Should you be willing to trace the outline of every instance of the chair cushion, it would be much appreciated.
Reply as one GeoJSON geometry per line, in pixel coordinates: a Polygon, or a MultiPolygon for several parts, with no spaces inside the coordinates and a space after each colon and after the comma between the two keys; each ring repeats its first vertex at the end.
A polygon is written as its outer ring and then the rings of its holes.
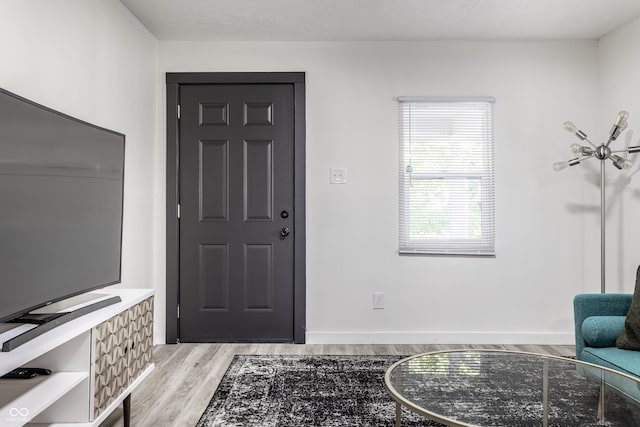
{"type": "Polygon", "coordinates": [[[587,347],[614,347],[617,339],[624,327],[626,316],[592,316],[586,318],[582,325],[582,334],[587,347]]]}
{"type": "Polygon", "coordinates": [[[606,367],[639,377],[640,377],[640,355],[638,352],[622,350],[615,347],[601,348],[593,348],[585,347],[580,356],[580,360],[606,367]]]}
{"type": "Polygon", "coordinates": [[[640,351],[640,266],[639,266],[636,273],[636,280],[632,302],[626,317],[624,327],[620,335],[616,341],[616,346],[621,349],[640,351]]]}

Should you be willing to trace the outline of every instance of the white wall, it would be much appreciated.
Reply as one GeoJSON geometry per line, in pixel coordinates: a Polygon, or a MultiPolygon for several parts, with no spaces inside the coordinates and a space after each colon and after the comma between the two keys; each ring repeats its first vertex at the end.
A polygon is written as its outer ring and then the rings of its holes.
{"type": "MultiPolygon", "coordinates": [[[[157,103],[161,77],[157,72],[157,41],[130,13],[120,2],[111,0],[29,0],[13,1],[3,0],[1,4],[0,47],[2,58],[0,69],[0,87],[44,105],[89,122],[126,134],[126,152],[122,281],[122,287],[153,287],[156,282],[153,261],[153,249],[157,241],[163,242],[162,236],[156,240],[153,230],[155,194],[154,183],[160,167],[155,159],[157,103]]],[[[156,306],[157,327],[164,324],[164,307],[156,306]]],[[[156,332],[156,341],[164,339],[164,331],[156,332]]]]}
{"type": "MultiPolygon", "coordinates": [[[[551,163],[569,158],[568,145],[574,141],[560,127],[566,119],[592,124],[598,123],[597,74],[597,42],[376,42],[348,43],[160,42],[159,72],[198,71],[306,71],[307,81],[307,342],[552,343],[573,343],[572,298],[578,292],[599,290],[599,277],[584,273],[587,264],[599,261],[598,240],[581,234],[588,219],[581,214],[587,186],[574,176],[553,173],[551,163]],[[496,137],[497,255],[495,259],[410,256],[397,255],[397,114],[395,97],[403,95],[446,96],[488,95],[496,97],[496,137]],[[348,168],[347,185],[329,185],[329,167],[348,168]],[[372,291],[386,292],[386,309],[372,310],[372,291]]],[[[157,149],[164,149],[164,137],[158,138],[157,149]]]]}
{"type": "MultiPolygon", "coordinates": [[[[593,166],[555,174],[549,165],[569,157],[570,136],[561,130],[561,123],[570,118],[591,134],[603,135],[619,108],[630,110],[632,131],[640,110],[633,74],[637,68],[640,25],[635,22],[597,42],[227,43],[163,42],[159,44],[119,2],[110,0],[24,0],[17,2],[2,0],[0,87],[74,116],[127,134],[123,278],[123,287],[157,287],[155,342],[164,342],[164,181],[164,73],[170,71],[305,71],[307,75],[307,289],[307,342],[571,343],[573,329],[571,299],[576,292],[599,292],[599,245],[596,187],[588,183],[593,166]],[[490,95],[496,97],[497,258],[491,259],[427,257],[401,257],[397,255],[397,119],[395,97],[402,95],[490,95]],[[329,167],[347,167],[349,180],[347,185],[328,185],[329,167]],[[371,309],[371,292],[386,292],[386,308],[380,312],[371,309]]],[[[630,291],[635,268],[633,215],[640,193],[633,181],[616,200],[610,220],[609,290],[630,291]]]]}
{"type": "MultiPolygon", "coordinates": [[[[630,113],[629,127],[616,142],[611,145],[612,149],[620,149],[628,145],[640,145],[640,85],[638,81],[638,69],[640,69],[640,19],[637,19],[601,39],[598,46],[600,117],[602,136],[605,137],[620,110],[625,110],[630,113]]],[[[629,157],[635,162],[631,170],[619,172],[609,164],[607,170],[608,182],[606,188],[608,196],[607,205],[607,288],[611,285],[612,291],[632,292],[634,288],[635,273],[640,261],[638,238],[640,234],[640,225],[637,220],[640,210],[640,156],[634,154],[629,157]]]]}

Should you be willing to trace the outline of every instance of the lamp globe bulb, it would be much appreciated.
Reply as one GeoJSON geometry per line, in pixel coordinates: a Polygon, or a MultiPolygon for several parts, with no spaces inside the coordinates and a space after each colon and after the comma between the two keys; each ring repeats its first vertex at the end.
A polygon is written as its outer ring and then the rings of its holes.
{"type": "Polygon", "coordinates": [[[576,155],[580,155],[581,153],[581,145],[577,143],[572,143],[574,144],[571,144],[569,148],[570,148],[571,152],[576,155]]]}
{"type": "Polygon", "coordinates": [[[618,125],[627,120],[629,116],[629,114],[628,112],[623,110],[619,112],[616,121],[616,125],[618,125]]]}
{"type": "Polygon", "coordinates": [[[556,171],[560,171],[565,169],[569,167],[569,162],[565,162],[558,162],[553,164],[553,169],[556,171]]]}
{"type": "Polygon", "coordinates": [[[575,134],[579,131],[578,130],[574,124],[570,121],[566,121],[565,123],[564,121],[563,127],[565,130],[573,134],[575,134]]]}

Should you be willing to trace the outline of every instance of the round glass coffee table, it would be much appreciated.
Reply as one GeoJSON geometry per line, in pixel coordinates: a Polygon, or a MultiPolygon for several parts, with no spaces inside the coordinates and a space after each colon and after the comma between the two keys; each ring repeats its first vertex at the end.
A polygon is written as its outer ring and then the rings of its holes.
{"type": "Polygon", "coordinates": [[[430,419],[449,426],[545,426],[581,427],[600,426],[640,426],[640,379],[595,365],[567,358],[532,353],[492,350],[456,350],[421,354],[403,359],[392,365],[385,374],[385,387],[396,402],[396,427],[401,425],[402,407],[430,419]]]}

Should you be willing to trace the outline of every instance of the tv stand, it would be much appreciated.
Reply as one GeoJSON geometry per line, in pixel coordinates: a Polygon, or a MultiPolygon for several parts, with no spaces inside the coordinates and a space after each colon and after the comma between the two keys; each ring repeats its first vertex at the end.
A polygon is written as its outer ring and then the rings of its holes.
{"type": "Polygon", "coordinates": [[[71,311],[65,312],[60,312],[40,313],[36,312],[28,313],[18,318],[11,320],[10,323],[35,324],[38,326],[4,342],[2,345],[2,352],[8,352],[45,333],[63,324],[97,310],[122,301],[120,297],[116,295],[71,311]]]}
{"type": "MultiPolygon", "coordinates": [[[[41,334],[9,352],[0,352],[0,376],[19,367],[27,368],[32,367],[50,369],[53,373],[24,380],[0,379],[0,425],[18,426],[27,424],[60,425],[72,424],[79,427],[97,427],[121,404],[124,410],[125,425],[129,424],[131,393],[154,369],[152,361],[153,311],[153,289],[112,289],[99,291],[109,293],[108,298],[119,297],[121,301],[80,316],[41,334]]],[[[17,333],[11,330],[5,331],[0,330],[0,341],[5,341],[17,333]]],[[[21,330],[34,325],[15,325],[21,330]]]]}

